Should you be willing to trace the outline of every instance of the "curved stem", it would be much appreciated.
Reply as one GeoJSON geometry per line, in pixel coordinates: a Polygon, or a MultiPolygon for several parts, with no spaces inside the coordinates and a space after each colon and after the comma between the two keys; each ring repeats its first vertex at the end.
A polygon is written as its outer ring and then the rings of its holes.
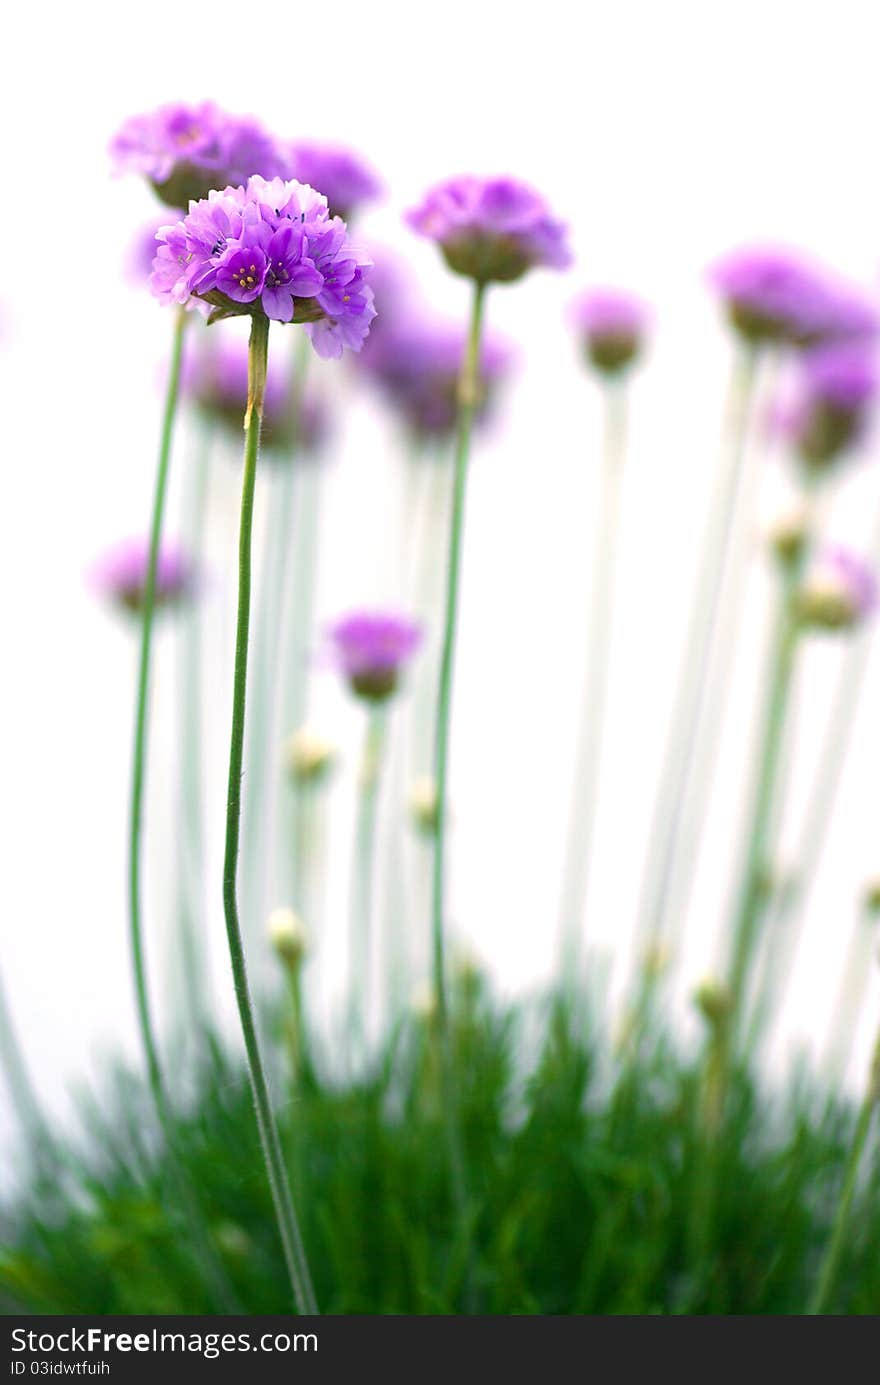
{"type": "Polygon", "coordinates": [[[295,1303],[301,1315],[317,1312],[308,1266],[291,1195],[278,1129],[275,1121],[257,1035],[255,1017],[249,989],[238,909],[236,884],[239,842],[250,612],[252,534],[254,495],[266,376],[269,322],[265,317],[253,315],[249,351],[249,389],[245,428],[245,440],[239,544],[239,583],[223,880],[224,912],[235,991],[249,1069],[259,1135],[295,1303]]]}
{"type": "Polygon", "coordinates": [[[595,544],[587,629],[589,641],[587,673],[581,704],[581,720],[574,764],[573,800],[563,878],[561,934],[563,942],[563,975],[572,986],[575,981],[580,955],[597,813],[597,795],[608,681],[621,484],[626,437],[626,396],[622,382],[606,382],[604,441],[596,515],[595,544]]]}
{"type": "Polygon", "coordinates": [[[664,927],[673,872],[679,848],[685,799],[695,759],[697,733],[707,693],[712,646],[723,580],[734,530],[734,519],[744,468],[747,435],[758,360],[753,348],[743,348],[734,365],[729,391],[725,435],[728,440],[720,487],[705,532],[695,585],[696,597],[688,626],[649,834],[649,857],[643,876],[639,909],[639,941],[643,948],[659,939],[664,927]]]}
{"type": "Polygon", "coordinates": [[[136,704],[130,810],[129,858],[129,928],[138,1021],[154,1102],[161,1115],[166,1105],[164,1086],[148,993],[142,931],[141,886],[141,844],[148,730],[149,683],[157,568],[166,499],[172,437],[179,394],[183,339],[186,322],[185,309],[178,309],[176,316],[152,506],[147,572],[144,586],[136,704]]]}
{"type": "Polygon", "coordinates": [[[880,1043],[875,1050],[868,1090],[861,1106],[845,1170],[830,1239],[820,1271],[814,1295],[807,1310],[807,1315],[821,1315],[825,1313],[833,1292],[842,1254],[849,1232],[849,1216],[857,1184],[862,1159],[870,1132],[874,1114],[880,1099],[880,1043]]]}

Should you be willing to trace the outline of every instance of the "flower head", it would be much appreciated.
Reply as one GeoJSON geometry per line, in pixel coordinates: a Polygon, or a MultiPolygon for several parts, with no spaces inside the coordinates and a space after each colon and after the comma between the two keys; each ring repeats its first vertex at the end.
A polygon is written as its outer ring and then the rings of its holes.
{"type": "Polygon", "coordinates": [[[375,200],[382,193],[382,186],[374,172],[360,156],[345,147],[309,141],[297,141],[290,145],[288,151],[288,175],[319,190],[327,199],[331,213],[348,222],[365,203],[375,200]]]}
{"type": "Polygon", "coordinates": [[[370,701],[383,701],[396,690],[401,670],[411,658],[421,642],[422,634],[420,627],[408,618],[394,613],[378,611],[357,611],[342,617],[328,631],[336,663],[352,690],[359,696],[370,701]]]}
{"type": "Polygon", "coordinates": [[[190,203],[188,214],[177,224],[160,229],[151,282],[153,291],[162,301],[191,305],[200,300],[213,306],[210,320],[236,315],[261,314],[275,321],[305,323],[316,352],[323,357],[341,357],[344,348],[359,351],[375,313],[372,290],[367,281],[370,258],[349,243],[344,222],[329,215],[326,199],[304,183],[253,176],[245,186],[211,192],[205,200],[190,203]]]}
{"type": "Polygon", "coordinates": [[[267,923],[267,934],[269,942],[282,962],[289,966],[298,967],[308,951],[309,941],[307,930],[300,916],[290,907],[282,907],[273,910],[270,914],[267,923]]]}
{"type": "Polygon", "coordinates": [[[878,315],[863,294],[799,252],[781,247],[751,246],[732,251],[710,268],[710,280],[725,304],[732,326],[750,342],[781,341],[800,346],[877,335],[878,315]]]}
{"type": "MultiPolygon", "coordinates": [[[[200,410],[236,435],[241,434],[248,393],[248,355],[246,342],[222,338],[219,342],[193,355],[185,366],[183,384],[185,391],[200,410]]],[[[295,448],[297,458],[315,455],[326,441],[329,423],[326,408],[317,394],[306,392],[297,405],[293,399],[287,370],[270,360],[265,387],[262,444],[272,456],[295,448]]]]}
{"type": "MultiPolygon", "coordinates": [[[[91,580],[95,590],[119,607],[130,613],[138,613],[143,609],[149,561],[149,543],[143,539],[131,539],[120,543],[101,557],[92,569],[91,580]]],[[[155,609],[169,608],[179,605],[195,593],[196,575],[188,557],[181,549],[168,545],[160,549],[157,564],[154,599],[155,609]]]]}
{"type": "Polygon", "coordinates": [[[284,750],[286,764],[294,781],[299,784],[312,784],[322,781],[331,770],[337,757],[337,747],[318,731],[306,725],[301,727],[289,737],[284,750]]]}
{"type": "Polygon", "coordinates": [[[438,243],[451,270],[482,283],[515,281],[535,265],[563,269],[571,263],[564,225],[552,217],[542,197],[529,186],[509,178],[483,179],[464,175],[439,184],[429,191],[421,205],[407,213],[406,221],[415,231],[438,243]]]}
{"type": "MultiPolygon", "coordinates": [[[[384,325],[363,356],[363,365],[401,416],[412,437],[425,439],[449,437],[456,422],[458,381],[466,343],[466,332],[462,327],[410,315],[384,325]]],[[[480,396],[477,408],[477,418],[485,418],[493,393],[511,366],[513,353],[503,340],[485,333],[481,345],[478,376],[480,396]]]]}
{"type": "Polygon", "coordinates": [[[167,206],[178,207],[206,196],[211,189],[244,182],[255,173],[270,178],[283,174],[285,167],[285,152],[254,118],[231,115],[208,101],[194,106],[181,103],[165,104],[154,111],[129,118],[111,141],[110,152],[117,170],[145,175],[167,206]]]}
{"type": "Polygon", "coordinates": [[[614,375],[629,366],[640,353],[648,323],[648,309],[640,299],[628,292],[611,288],[598,288],[589,290],[576,299],[573,305],[573,315],[575,326],[583,341],[587,357],[598,371],[614,375]]]}
{"type": "Polygon", "coordinates": [[[802,459],[813,466],[823,466],[837,458],[861,439],[880,386],[875,356],[861,343],[837,343],[812,350],[804,356],[800,374],[799,393],[789,419],[789,428],[802,459]]]}
{"type": "Polygon", "coordinates": [[[809,627],[833,631],[850,629],[870,615],[877,605],[877,579],[870,567],[859,557],[849,550],[839,547],[830,547],[820,553],[804,581],[798,604],[800,619],[809,627]]]}

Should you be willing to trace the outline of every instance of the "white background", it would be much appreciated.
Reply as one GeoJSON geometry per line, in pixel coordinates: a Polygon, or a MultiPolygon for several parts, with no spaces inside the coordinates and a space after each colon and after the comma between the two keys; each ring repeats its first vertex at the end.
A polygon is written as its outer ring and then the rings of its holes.
{"type": "MultiPolygon", "coordinates": [[[[452,895],[456,927],[490,963],[502,991],[541,981],[555,960],[557,889],[576,714],[599,428],[598,400],[577,361],[564,314],[577,287],[607,280],[637,289],[656,306],[652,355],[636,382],[601,822],[590,912],[593,937],[607,947],[626,938],[634,907],[646,825],[702,519],[712,481],[729,345],[704,279],[705,264],[735,243],[763,236],[807,246],[868,285],[875,282],[880,241],[875,25],[866,3],[609,4],[387,3],[190,7],[158,1],[136,12],[113,4],[18,6],[7,21],[0,113],[7,177],[2,231],[3,543],[2,963],[4,979],[39,1087],[53,1102],[106,1051],[134,1044],[124,905],[125,828],[135,642],[90,594],[83,576],[94,555],[121,536],[145,530],[158,428],[158,378],[171,324],[168,314],[120,276],[127,241],[154,208],[138,181],[110,179],[106,143],[124,117],[167,100],[212,97],[232,110],[256,113],[279,132],[347,141],[367,155],[385,179],[389,195],[364,228],[409,256],[436,306],[462,314],[467,286],[444,273],[434,250],[401,227],[400,214],[433,181],[456,172],[509,172],[534,182],[571,226],[578,264],[567,276],[542,273],[491,296],[489,318],[520,346],[520,367],[499,428],[478,450],[470,490],[454,738],[452,895]]],[[[357,395],[328,482],[320,615],[394,595],[393,528],[399,509],[391,430],[371,403],[357,395]]],[[[877,676],[869,685],[830,848],[810,914],[810,940],[787,1033],[813,1043],[822,1027],[863,879],[878,869],[877,676]]],[[[684,985],[712,962],[714,929],[726,902],[767,591],[759,579],[751,591],[709,835],[694,901],[684,985]]],[[[147,902],[156,987],[164,994],[173,776],[171,640],[166,632],[157,653],[156,765],[150,777],[147,902]]],[[[211,615],[216,666],[228,666],[236,469],[229,464],[213,495],[211,615]]],[[[208,898],[223,990],[219,863],[228,689],[218,684],[210,717],[213,889],[208,898]]],[[[317,680],[319,714],[351,752],[341,780],[333,879],[344,875],[345,800],[360,721],[327,676],[317,680]]],[[[837,536],[862,541],[880,494],[880,478],[869,464],[852,472],[831,521],[837,536]]],[[[808,748],[818,735],[837,654],[828,647],[810,658],[800,725],[808,748]]]]}

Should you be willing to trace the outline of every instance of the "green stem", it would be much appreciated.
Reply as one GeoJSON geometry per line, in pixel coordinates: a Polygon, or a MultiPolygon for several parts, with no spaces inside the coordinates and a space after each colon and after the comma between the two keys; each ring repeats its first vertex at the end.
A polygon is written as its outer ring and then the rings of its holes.
{"type": "Polygon", "coordinates": [[[386,708],[378,702],[369,708],[361,767],[360,787],[355,835],[355,857],[352,881],[352,906],[350,1012],[352,1037],[359,1043],[364,1037],[371,985],[371,965],[373,876],[375,857],[375,835],[379,784],[382,766],[387,720],[386,708]]]}
{"type": "Polygon", "coordinates": [[[448,1010],[445,968],[445,862],[447,827],[447,786],[452,684],[458,613],[464,512],[468,460],[473,420],[478,397],[480,341],[486,285],[475,283],[469,334],[460,379],[452,506],[450,521],[444,630],[438,684],[435,742],[435,778],[437,797],[437,822],[435,835],[432,892],[432,947],[433,979],[441,1035],[448,1030],[448,1010]]]}
{"type": "Polygon", "coordinates": [[[807,1310],[807,1315],[821,1315],[825,1313],[834,1289],[844,1248],[849,1234],[849,1218],[862,1160],[868,1140],[875,1111],[880,1100],[880,1043],[875,1050],[868,1089],[861,1106],[839,1196],[830,1239],[820,1271],[814,1295],[807,1310]]]}
{"type": "Polygon", "coordinates": [[[587,628],[589,640],[587,673],[581,703],[581,721],[574,766],[574,792],[563,878],[561,933],[563,941],[563,974],[570,986],[574,984],[581,951],[583,927],[597,816],[597,793],[601,758],[613,611],[616,552],[618,544],[620,498],[626,439],[626,397],[623,383],[615,381],[605,384],[605,417],[604,442],[596,517],[594,557],[587,628]]]}
{"type": "Polygon", "coordinates": [[[141,886],[141,845],[147,747],[150,668],[157,568],[167,490],[172,438],[179,394],[183,339],[186,322],[185,309],[179,309],[176,316],[153,498],[147,570],[143,594],[130,807],[129,869],[129,928],[138,1021],[147,1064],[150,1086],[157,1110],[161,1113],[166,1107],[164,1085],[149,1000],[142,931],[141,886]]]}
{"type": "Polygon", "coordinates": [[[224,1272],[215,1255],[203,1217],[179,1158],[173,1114],[164,1080],[150,1004],[143,941],[141,895],[141,848],[148,733],[148,716],[152,636],[157,570],[167,489],[173,431],[178,402],[186,312],[181,307],[176,315],[151,515],[148,560],[143,599],[136,704],[130,810],[129,865],[129,930],[138,1023],[147,1066],[149,1085],[159,1123],[168,1147],[170,1168],[180,1204],[189,1224],[193,1254],[219,1301],[227,1311],[235,1311],[234,1301],[224,1272]]]}
{"type": "Polygon", "coordinates": [[[759,744],[758,765],[751,803],[744,869],[732,930],[731,960],[728,986],[731,1009],[730,1037],[735,1039],[754,956],[760,922],[767,896],[770,836],[777,802],[776,790],[782,755],[786,717],[800,629],[793,606],[797,578],[789,575],[784,586],[773,644],[774,648],[759,744]]]}
{"type": "Polygon", "coordinates": [[[273,1112],[258,1040],[255,1017],[249,989],[238,910],[236,881],[240,830],[251,583],[251,554],[254,498],[267,364],[269,320],[256,313],[252,319],[249,353],[249,391],[245,427],[244,470],[242,489],[239,549],[239,583],[223,880],[223,901],[232,972],[256,1112],[258,1130],[290,1280],[298,1313],[306,1314],[318,1312],[292,1198],[279,1135],[273,1112]]]}
{"type": "MultiPolygon", "coordinates": [[[[181,828],[179,846],[181,951],[188,1013],[197,1022],[204,1023],[207,1016],[205,960],[203,954],[202,870],[204,854],[202,772],[202,670],[203,602],[194,601],[181,630],[183,645],[181,653],[180,686],[181,828]]],[[[184,504],[185,520],[184,529],[197,578],[203,573],[205,558],[205,529],[210,459],[213,429],[208,422],[200,424],[199,452],[184,504]]]]}
{"type": "Polygon", "coordinates": [[[745,347],[735,362],[730,384],[725,431],[727,445],[721,481],[704,536],[695,585],[696,597],[687,631],[649,835],[649,857],[643,878],[639,911],[639,942],[642,948],[656,941],[664,930],[674,867],[679,849],[685,801],[695,759],[697,735],[708,688],[711,653],[723,581],[732,540],[745,461],[747,434],[756,377],[757,357],[754,349],[745,347]]]}
{"type": "MultiPolygon", "coordinates": [[[[475,282],[468,338],[460,375],[452,502],[450,519],[445,614],[436,708],[435,767],[437,809],[432,878],[432,949],[433,981],[437,1010],[437,1031],[443,1088],[443,1112],[450,1169],[452,1199],[462,1235],[469,1235],[469,1197],[452,1049],[445,968],[445,862],[448,808],[448,765],[452,684],[458,613],[466,480],[473,420],[478,399],[480,345],[486,285],[475,282]]],[[[465,1297],[470,1307],[473,1285],[468,1252],[465,1297]]]]}

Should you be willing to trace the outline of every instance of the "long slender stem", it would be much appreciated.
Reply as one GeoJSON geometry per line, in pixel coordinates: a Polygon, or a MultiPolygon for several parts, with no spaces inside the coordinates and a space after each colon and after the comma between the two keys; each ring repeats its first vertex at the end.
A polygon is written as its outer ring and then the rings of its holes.
{"type": "MultiPolygon", "coordinates": [[[[180,658],[180,734],[181,782],[180,803],[181,829],[178,847],[179,870],[181,953],[188,1011],[197,1022],[204,1022],[207,1013],[206,990],[207,983],[202,932],[204,923],[202,894],[204,851],[203,831],[202,692],[203,601],[195,601],[181,632],[183,646],[180,658]]],[[[197,458],[186,493],[184,529],[197,580],[201,580],[205,559],[204,546],[209,470],[214,430],[210,423],[201,421],[197,458]]]]}
{"type": "Polygon", "coordinates": [[[459,403],[455,454],[452,511],[450,521],[444,630],[438,684],[435,742],[435,778],[437,797],[437,821],[435,834],[432,891],[432,945],[433,979],[441,1035],[449,1027],[445,969],[445,868],[447,825],[447,782],[454,658],[457,628],[466,480],[473,419],[478,399],[480,342],[486,286],[475,283],[469,334],[459,384],[459,403]]]}
{"type": "Polygon", "coordinates": [[[147,570],[144,587],[135,720],[130,810],[129,863],[129,930],[139,1028],[146,1059],[150,1085],[157,1110],[161,1113],[167,1105],[148,992],[142,929],[141,884],[141,844],[148,733],[149,684],[157,567],[165,507],[173,431],[178,402],[184,332],[186,323],[185,310],[179,309],[176,315],[153,498],[147,570]]]}
{"type": "Polygon", "coordinates": [[[196,1198],[190,1186],[179,1157],[173,1115],[162,1070],[149,997],[143,941],[141,895],[141,847],[148,736],[148,716],[153,622],[157,569],[166,498],[173,432],[178,403],[186,314],[182,308],[176,314],[151,515],[148,560],[143,599],[136,703],[130,809],[129,864],[129,930],[138,1023],[146,1060],[149,1084],[157,1116],[167,1145],[169,1166],[179,1201],[190,1228],[192,1253],[221,1304],[229,1311],[235,1311],[235,1302],[223,1269],[216,1256],[196,1198]]]}
{"type": "Polygon", "coordinates": [[[352,887],[350,1012],[352,1035],[356,1042],[364,1039],[371,987],[371,964],[373,880],[375,857],[375,835],[378,795],[387,722],[387,709],[379,703],[369,708],[362,759],[355,836],[355,854],[352,887]]]}
{"type": "Polygon", "coordinates": [[[25,1135],[33,1140],[46,1134],[47,1125],[24,1058],[12,1018],[3,983],[0,976],[0,1060],[13,1106],[15,1107],[25,1135]]]}
{"type": "Polygon", "coordinates": [[[774,651],[759,743],[757,770],[751,802],[745,859],[731,933],[731,959],[728,985],[731,1009],[730,1035],[735,1038],[755,950],[759,924],[765,902],[770,834],[777,802],[776,788],[782,757],[786,717],[800,629],[794,607],[796,579],[790,575],[784,585],[773,645],[774,651]]]}
{"type": "Polygon", "coordinates": [[[681,838],[682,819],[688,784],[693,770],[699,726],[708,687],[713,634],[717,624],[719,602],[732,539],[745,458],[749,419],[755,384],[757,360],[754,348],[743,348],[733,367],[726,413],[726,452],[721,480],[705,532],[695,585],[696,596],[686,636],[669,730],[667,736],[649,836],[649,857],[643,877],[639,909],[639,940],[642,947],[656,941],[663,932],[674,868],[681,838]]]}
{"type": "Polygon", "coordinates": [[[245,428],[245,439],[239,546],[239,584],[223,881],[224,914],[235,990],[248,1063],[260,1138],[289,1276],[297,1309],[302,1315],[318,1312],[292,1197],[260,1050],[253,1007],[249,989],[237,901],[237,870],[240,828],[250,610],[253,509],[267,364],[269,320],[255,313],[252,321],[249,354],[249,389],[245,428]]]}
{"type": "Polygon", "coordinates": [[[837,1084],[845,1077],[872,972],[872,954],[877,940],[876,917],[863,903],[857,913],[832,1011],[832,1016],[826,1041],[823,1067],[830,1083],[837,1084]]]}
{"type": "Polygon", "coordinates": [[[843,1251],[849,1231],[849,1216],[858,1181],[861,1163],[868,1140],[874,1115],[880,1101],[880,1043],[875,1049],[868,1089],[862,1103],[845,1169],[830,1239],[817,1281],[816,1289],[807,1311],[807,1315],[821,1315],[825,1313],[834,1289],[843,1251]]]}
{"type": "MultiPolygon", "coordinates": [[[[445,944],[445,863],[448,805],[448,765],[453,668],[457,628],[466,482],[472,426],[479,395],[479,356],[486,285],[475,283],[469,332],[460,376],[452,501],[450,520],[445,615],[436,707],[435,772],[437,807],[432,879],[432,948],[433,982],[437,1011],[437,1032],[443,1089],[443,1109],[453,1205],[463,1234],[468,1235],[469,1197],[450,1029],[446,979],[445,944]]],[[[470,1308],[473,1295],[473,1283],[468,1252],[465,1297],[470,1308]]]]}
{"type": "Polygon", "coordinates": [[[574,765],[574,791],[563,879],[561,933],[563,944],[563,975],[573,984],[579,963],[597,812],[597,793],[601,759],[608,682],[621,485],[626,438],[627,401],[622,381],[607,381],[604,390],[605,421],[603,455],[600,472],[593,567],[587,627],[589,642],[587,673],[581,703],[581,719],[574,765]]]}

